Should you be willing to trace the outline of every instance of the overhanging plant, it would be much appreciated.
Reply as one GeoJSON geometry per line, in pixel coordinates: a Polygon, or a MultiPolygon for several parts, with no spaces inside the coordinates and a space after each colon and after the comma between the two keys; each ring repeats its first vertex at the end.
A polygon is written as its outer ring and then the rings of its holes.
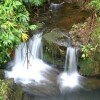
{"type": "Polygon", "coordinates": [[[26,41],[28,38],[28,34],[27,34],[29,30],[29,29],[33,29],[33,30],[37,28],[37,26],[35,25],[31,25],[30,27],[29,22],[29,13],[26,9],[22,1],[23,0],[2,0],[4,1],[0,2],[0,65],[3,64],[5,64],[8,60],[10,57],[11,52],[10,51],[11,49],[15,49],[16,45],[20,44],[22,40],[23,41],[26,41]]]}

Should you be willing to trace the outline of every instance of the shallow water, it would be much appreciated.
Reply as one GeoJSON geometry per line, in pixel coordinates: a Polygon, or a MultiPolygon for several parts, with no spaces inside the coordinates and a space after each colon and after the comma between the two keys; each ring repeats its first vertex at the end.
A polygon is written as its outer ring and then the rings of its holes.
{"type": "Polygon", "coordinates": [[[42,96],[34,95],[24,94],[23,100],[100,100],[100,89],[85,90],[83,89],[76,89],[78,90],[71,91],[67,90],[69,91],[63,94],[59,94],[48,96],[49,95],[42,96]]]}

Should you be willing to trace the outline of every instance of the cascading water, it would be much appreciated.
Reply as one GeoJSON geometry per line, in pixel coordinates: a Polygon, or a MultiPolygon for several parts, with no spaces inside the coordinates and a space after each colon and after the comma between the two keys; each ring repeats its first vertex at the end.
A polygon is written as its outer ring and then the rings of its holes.
{"type": "Polygon", "coordinates": [[[61,92],[64,88],[68,87],[73,88],[79,85],[79,76],[81,75],[78,74],[77,65],[77,49],[73,47],[69,46],[67,49],[66,54],[65,66],[64,67],[64,72],[61,73],[58,77],[58,82],[61,92]]]}
{"type": "MultiPolygon", "coordinates": [[[[35,35],[34,36],[32,42],[29,46],[33,46],[32,47],[32,51],[31,54],[32,54],[34,59],[38,58],[41,59],[42,59],[42,44],[41,40],[42,38],[42,34],[37,34],[35,35]]],[[[30,47],[30,48],[31,48],[31,47],[30,47]]]]}
{"type": "Polygon", "coordinates": [[[53,10],[57,10],[65,3],[63,2],[59,4],[55,3],[51,3],[50,5],[50,9],[53,10]]]}
{"type": "Polygon", "coordinates": [[[67,48],[66,57],[64,70],[65,72],[66,70],[68,74],[70,74],[74,72],[77,72],[77,58],[76,57],[77,53],[77,49],[72,47],[69,47],[67,48]],[[68,67],[68,68],[67,69],[67,67],[68,67]],[[69,71],[67,71],[67,70],[68,70],[69,71]]]}
{"type": "Polygon", "coordinates": [[[41,44],[42,33],[38,33],[40,34],[35,34],[27,43],[23,43],[16,48],[15,54],[14,65],[15,66],[13,66],[11,71],[5,71],[5,77],[10,78],[14,78],[15,82],[18,83],[28,84],[32,82],[40,83],[44,81],[44,82],[49,80],[44,76],[44,72],[46,72],[51,69],[52,69],[51,67],[43,62],[41,58],[42,58],[42,42],[41,44]]]}

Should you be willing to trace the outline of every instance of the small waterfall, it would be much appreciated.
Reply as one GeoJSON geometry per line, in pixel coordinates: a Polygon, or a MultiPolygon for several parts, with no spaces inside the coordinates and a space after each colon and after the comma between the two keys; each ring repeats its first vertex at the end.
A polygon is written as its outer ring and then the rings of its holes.
{"type": "Polygon", "coordinates": [[[15,53],[15,63],[18,63],[26,60],[26,58],[30,59],[32,57],[34,59],[38,58],[37,59],[39,58],[40,60],[42,57],[42,42],[41,41],[42,37],[42,33],[38,34],[36,34],[31,38],[33,39],[30,39],[27,43],[23,43],[16,48],[15,53]]]}
{"type": "Polygon", "coordinates": [[[72,47],[68,47],[66,53],[66,57],[64,69],[65,73],[67,71],[68,74],[70,74],[74,72],[77,72],[77,49],[72,47]]]}
{"type": "Polygon", "coordinates": [[[65,2],[63,2],[58,4],[56,3],[51,3],[50,6],[51,11],[52,10],[56,10],[60,8],[64,3],[65,2]]]}
{"type": "Polygon", "coordinates": [[[45,72],[47,73],[48,70],[52,69],[51,67],[42,61],[42,41],[41,43],[42,36],[42,32],[39,33],[34,35],[33,36],[27,43],[23,43],[16,48],[15,53],[14,66],[12,66],[12,70],[10,71],[5,71],[5,77],[8,78],[14,78],[14,79],[16,83],[20,83],[20,82],[24,84],[28,84],[33,82],[37,82],[37,83],[41,84],[41,81],[44,82],[49,80],[44,76],[45,72]]]}
{"type": "MultiPolygon", "coordinates": [[[[41,40],[42,38],[42,34],[38,34],[34,35],[32,42],[32,52],[31,52],[34,58],[34,59],[39,58],[41,59],[42,57],[42,44],[41,40]]],[[[31,46],[31,45],[30,44],[30,46],[31,46]]]]}
{"type": "Polygon", "coordinates": [[[77,61],[78,63],[77,58],[77,51],[79,50],[71,46],[68,46],[66,52],[66,56],[64,68],[64,72],[61,73],[58,77],[58,82],[60,90],[63,91],[63,89],[65,89],[67,87],[73,88],[80,85],[79,83],[79,79],[80,75],[78,74],[77,65],[77,61]]]}

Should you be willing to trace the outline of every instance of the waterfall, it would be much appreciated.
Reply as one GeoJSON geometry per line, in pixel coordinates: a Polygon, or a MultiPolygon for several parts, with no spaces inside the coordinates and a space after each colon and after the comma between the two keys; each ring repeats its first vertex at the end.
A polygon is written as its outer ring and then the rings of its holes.
{"type": "Polygon", "coordinates": [[[50,5],[50,9],[53,10],[57,10],[65,3],[63,2],[58,4],[56,3],[51,3],[50,5]]]}
{"type": "Polygon", "coordinates": [[[34,58],[34,59],[39,58],[41,59],[42,57],[42,44],[41,40],[42,38],[42,34],[36,34],[35,36],[34,34],[32,45],[32,54],[34,58]]]}
{"type": "Polygon", "coordinates": [[[61,73],[58,77],[58,83],[61,91],[67,87],[73,88],[77,86],[79,86],[79,78],[80,76],[77,69],[77,61],[78,63],[77,58],[77,51],[79,51],[75,48],[70,46],[68,48],[67,46],[66,55],[66,56],[64,68],[64,72],[61,73]]]}
{"type": "Polygon", "coordinates": [[[67,71],[68,74],[70,74],[74,72],[77,72],[77,49],[72,47],[68,47],[66,51],[66,58],[65,62],[64,71],[67,71]]]}
{"type": "Polygon", "coordinates": [[[16,64],[17,63],[18,63],[26,60],[27,56],[29,60],[31,58],[37,59],[36,58],[38,59],[39,57],[41,60],[42,56],[42,44],[41,40],[42,36],[42,33],[39,34],[35,34],[32,38],[33,39],[30,39],[27,43],[23,43],[16,48],[15,53],[15,59],[14,59],[16,64]]]}
{"type": "Polygon", "coordinates": [[[43,62],[42,57],[43,53],[42,55],[43,51],[42,53],[42,41],[41,43],[42,36],[42,32],[38,33],[37,33],[34,35],[33,36],[28,42],[24,43],[23,43],[17,47],[15,51],[14,66],[13,66],[11,71],[5,71],[5,77],[8,78],[14,78],[15,82],[18,83],[28,84],[33,82],[41,84],[41,82],[49,81],[48,80],[44,75],[44,73],[53,68],[50,67],[50,66],[43,62]]]}

